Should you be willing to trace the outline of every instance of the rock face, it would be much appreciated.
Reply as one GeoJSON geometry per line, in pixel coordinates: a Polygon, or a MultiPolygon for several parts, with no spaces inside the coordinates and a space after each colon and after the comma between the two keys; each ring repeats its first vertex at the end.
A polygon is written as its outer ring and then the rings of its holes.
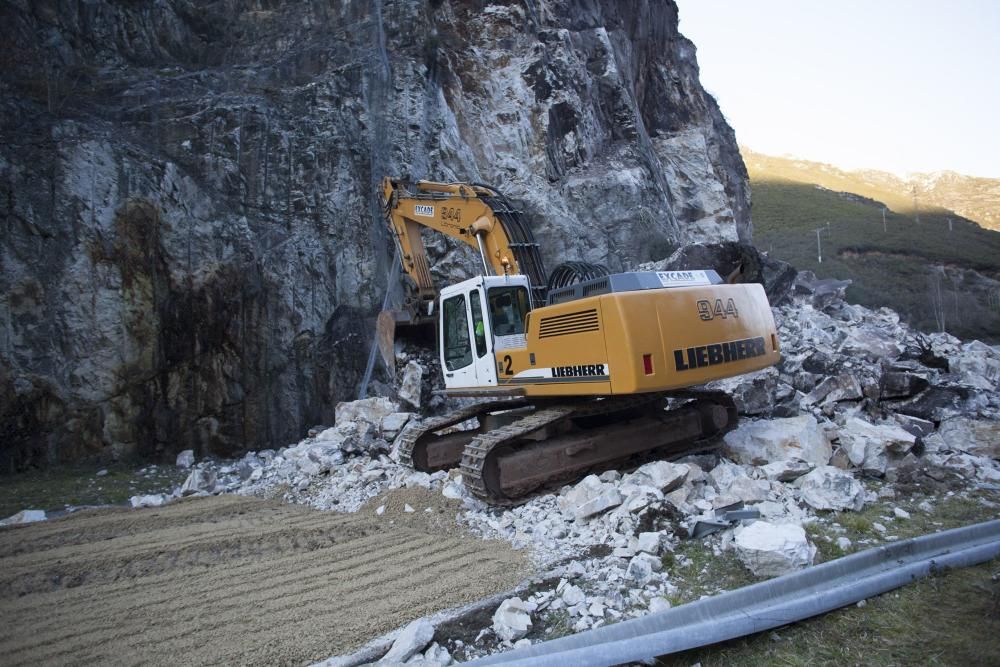
{"type": "MultiPolygon", "coordinates": [[[[195,7],[183,0],[143,3],[10,0],[0,6],[0,34],[8,55],[0,72],[0,215],[0,421],[6,436],[0,466],[9,469],[75,458],[169,457],[191,448],[198,458],[298,440],[310,425],[333,422],[332,405],[355,396],[387,283],[392,246],[377,216],[373,185],[383,174],[489,183],[507,192],[535,230],[546,261],[587,260],[619,270],[690,241],[750,240],[748,178],[731,132],[713,99],[700,87],[694,46],[679,33],[674,2],[598,0],[493,3],[343,0],[323,3],[263,3],[241,0],[195,7]]],[[[466,278],[472,266],[469,251],[436,239],[430,245],[439,279],[466,278]]]]}

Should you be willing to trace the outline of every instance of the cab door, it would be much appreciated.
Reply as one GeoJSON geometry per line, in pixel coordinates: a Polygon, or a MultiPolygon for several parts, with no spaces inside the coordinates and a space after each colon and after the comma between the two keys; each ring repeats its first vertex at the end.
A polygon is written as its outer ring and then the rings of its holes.
{"type": "Polygon", "coordinates": [[[442,290],[440,315],[441,319],[439,345],[442,369],[446,388],[460,388],[496,386],[496,372],[494,358],[492,354],[492,338],[484,307],[485,299],[480,280],[473,279],[442,290]]]}
{"type": "Polygon", "coordinates": [[[468,294],[473,334],[473,353],[475,358],[476,374],[479,386],[497,386],[497,370],[495,361],[492,328],[488,319],[488,314],[483,286],[480,284],[471,289],[468,294]]]}

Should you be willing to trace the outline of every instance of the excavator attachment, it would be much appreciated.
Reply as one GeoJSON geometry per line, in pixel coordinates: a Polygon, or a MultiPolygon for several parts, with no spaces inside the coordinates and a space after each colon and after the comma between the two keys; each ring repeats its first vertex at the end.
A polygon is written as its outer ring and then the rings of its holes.
{"type": "MultiPolygon", "coordinates": [[[[404,271],[405,295],[403,304],[398,308],[381,312],[377,321],[377,339],[382,360],[391,372],[395,372],[395,343],[398,338],[420,339],[433,343],[438,291],[433,284],[420,229],[432,229],[470,245],[481,255],[485,275],[524,274],[530,279],[533,303],[537,307],[545,304],[547,288],[545,269],[537,243],[530,228],[522,219],[520,213],[501,192],[484,185],[459,183],[449,184],[424,181],[411,182],[386,177],[378,194],[380,208],[396,243],[404,271]]],[[[566,270],[558,274],[565,280],[566,270]]]]}
{"type": "Polygon", "coordinates": [[[435,317],[414,317],[411,311],[397,310],[384,310],[379,313],[376,323],[377,343],[381,359],[391,374],[395,374],[396,345],[398,341],[405,340],[428,347],[433,348],[435,344],[436,322],[435,317]]]}

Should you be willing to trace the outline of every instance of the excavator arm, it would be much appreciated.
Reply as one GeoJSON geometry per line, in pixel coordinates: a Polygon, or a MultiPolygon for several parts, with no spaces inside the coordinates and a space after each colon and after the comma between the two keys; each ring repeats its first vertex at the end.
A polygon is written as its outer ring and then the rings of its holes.
{"type": "Polygon", "coordinates": [[[382,183],[382,198],[384,215],[397,242],[402,266],[416,286],[416,303],[411,304],[412,318],[418,319],[429,314],[429,305],[437,297],[420,232],[421,227],[429,228],[468,244],[480,255],[485,275],[521,274],[522,270],[511,246],[513,242],[504,225],[485,198],[498,196],[496,192],[483,187],[460,183],[450,184],[419,180],[411,191],[402,181],[386,177],[382,183]]]}

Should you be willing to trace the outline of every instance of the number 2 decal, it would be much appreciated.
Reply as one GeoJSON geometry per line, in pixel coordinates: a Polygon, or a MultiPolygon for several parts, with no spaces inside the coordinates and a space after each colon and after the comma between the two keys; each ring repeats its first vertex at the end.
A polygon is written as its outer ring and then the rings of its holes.
{"type": "Polygon", "coordinates": [[[503,358],[503,363],[505,364],[504,371],[503,371],[505,375],[513,375],[512,366],[512,357],[509,355],[505,355],[503,358]]]}

